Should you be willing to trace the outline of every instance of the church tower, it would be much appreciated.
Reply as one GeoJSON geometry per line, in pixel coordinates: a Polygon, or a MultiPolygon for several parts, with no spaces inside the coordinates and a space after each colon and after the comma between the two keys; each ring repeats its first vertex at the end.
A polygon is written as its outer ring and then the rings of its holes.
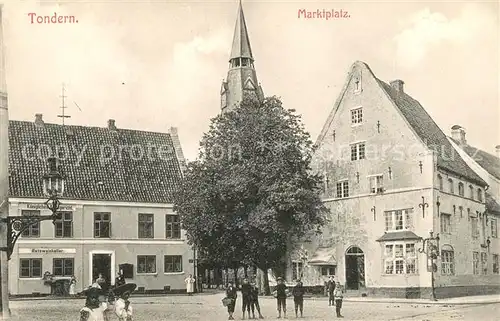
{"type": "Polygon", "coordinates": [[[239,4],[235,29],[233,39],[229,63],[229,69],[226,80],[222,82],[221,93],[221,108],[222,112],[228,111],[236,106],[242,101],[244,97],[252,96],[260,100],[264,98],[263,92],[258,82],[254,65],[254,61],[245,20],[241,2],[240,0],[239,4]]]}

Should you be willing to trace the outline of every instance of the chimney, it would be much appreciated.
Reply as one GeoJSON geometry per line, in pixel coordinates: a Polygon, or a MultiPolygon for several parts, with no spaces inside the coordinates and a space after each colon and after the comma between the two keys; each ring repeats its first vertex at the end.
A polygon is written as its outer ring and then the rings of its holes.
{"type": "Polygon", "coordinates": [[[464,128],[459,125],[454,125],[453,127],[452,125],[451,132],[452,138],[456,141],[461,145],[465,145],[466,143],[466,139],[465,137],[466,133],[464,128]]]}
{"type": "Polygon", "coordinates": [[[496,155],[499,159],[500,157],[500,145],[498,145],[495,147],[496,153],[496,155]]]}
{"type": "Polygon", "coordinates": [[[391,87],[397,91],[398,92],[403,93],[404,91],[404,81],[400,80],[394,80],[390,82],[391,87]]]}
{"type": "Polygon", "coordinates": [[[35,115],[35,125],[38,127],[42,127],[44,126],[43,115],[43,114],[38,113],[36,114],[35,115]]]}
{"type": "Polygon", "coordinates": [[[108,122],[108,129],[111,130],[115,130],[117,129],[115,125],[115,120],[113,119],[109,119],[108,122]]]}

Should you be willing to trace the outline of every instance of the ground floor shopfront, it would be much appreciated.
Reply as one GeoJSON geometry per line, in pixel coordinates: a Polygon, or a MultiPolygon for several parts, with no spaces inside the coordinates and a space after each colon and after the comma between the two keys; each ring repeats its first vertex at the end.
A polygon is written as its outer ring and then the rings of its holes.
{"type": "Polygon", "coordinates": [[[151,240],[150,242],[133,240],[63,240],[45,243],[41,240],[20,240],[16,246],[9,264],[9,287],[11,295],[42,295],[53,294],[54,288],[51,284],[59,280],[69,281],[73,275],[76,279],[75,291],[80,291],[94,282],[99,274],[103,275],[109,285],[114,285],[116,274],[121,270],[125,276],[127,282],[137,283],[137,291],[145,293],[166,293],[185,291],[185,279],[189,274],[193,274],[193,250],[182,241],[164,241],[151,240]]]}

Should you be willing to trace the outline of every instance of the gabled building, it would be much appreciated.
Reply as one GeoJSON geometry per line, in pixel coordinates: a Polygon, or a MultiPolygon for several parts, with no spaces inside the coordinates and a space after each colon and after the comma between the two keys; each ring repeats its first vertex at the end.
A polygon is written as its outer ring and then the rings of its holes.
{"type": "Polygon", "coordinates": [[[316,171],[324,175],[324,204],[331,209],[330,222],[321,237],[314,237],[291,250],[287,279],[301,277],[308,286],[321,285],[331,275],[345,285],[347,290],[363,292],[369,296],[412,297],[428,298],[431,294],[433,269],[437,297],[478,294],[499,291],[500,279],[493,270],[493,247],[487,245],[485,222],[486,200],[484,194],[488,184],[460,156],[445,135],[421,105],[407,93],[402,79],[387,83],[377,78],[367,64],[358,61],[352,65],[344,85],[318,138],[314,163],[316,171]],[[419,250],[423,248],[423,240],[430,237],[430,232],[439,233],[439,256],[434,266],[419,250]]]}
{"type": "MultiPolygon", "coordinates": [[[[114,120],[109,120],[107,127],[69,126],[45,123],[41,114],[37,114],[34,122],[22,121],[9,121],[9,178],[10,182],[9,215],[51,215],[44,203],[47,199],[42,190],[42,177],[48,170],[47,157],[58,157],[59,165],[66,177],[65,191],[61,201],[62,218],[54,223],[45,221],[29,227],[18,240],[9,263],[9,288],[12,295],[49,294],[54,291],[49,280],[68,280],[74,275],[77,281],[75,290],[80,291],[94,282],[100,272],[111,286],[119,270],[123,272],[128,282],[136,282],[139,292],[154,292],[185,291],[184,278],[193,272],[193,251],[187,243],[184,232],[181,228],[178,215],[173,211],[173,192],[180,183],[185,163],[176,128],[164,133],[124,129],[117,127],[114,120]]],[[[58,288],[59,294],[64,294],[64,289],[58,288]]]]}

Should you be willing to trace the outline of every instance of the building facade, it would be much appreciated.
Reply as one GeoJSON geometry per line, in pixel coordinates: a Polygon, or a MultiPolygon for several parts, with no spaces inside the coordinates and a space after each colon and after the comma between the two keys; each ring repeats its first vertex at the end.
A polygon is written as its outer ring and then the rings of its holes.
{"type": "Polygon", "coordinates": [[[301,277],[307,285],[320,285],[332,275],[349,289],[372,296],[407,297],[430,297],[433,277],[437,297],[445,297],[499,291],[500,279],[494,269],[494,245],[487,243],[489,230],[486,226],[486,192],[488,184],[462,158],[422,106],[404,91],[404,81],[396,80],[388,84],[377,78],[364,62],[355,62],[348,75],[346,82],[318,139],[314,165],[316,171],[325,176],[323,201],[331,211],[330,221],[319,238],[314,236],[290,250],[287,275],[288,280],[301,277]],[[431,231],[434,237],[439,232],[439,254],[436,262],[429,261],[422,241],[430,236],[431,231]]]}
{"type": "Polygon", "coordinates": [[[65,191],[61,201],[62,218],[56,222],[44,221],[29,227],[18,240],[9,263],[9,287],[11,295],[55,294],[54,281],[76,278],[76,290],[80,291],[94,282],[101,272],[109,284],[113,286],[118,270],[123,272],[127,282],[136,283],[138,292],[158,292],[185,291],[184,279],[193,272],[193,250],[187,243],[178,216],[173,210],[173,194],[181,179],[185,163],[176,129],[172,128],[167,134],[116,128],[114,120],[109,120],[107,127],[66,126],[44,123],[41,115],[37,113],[35,122],[10,121],[9,130],[10,152],[10,184],[9,215],[51,215],[44,203],[46,199],[42,192],[42,175],[48,170],[46,158],[56,156],[61,170],[66,177],[65,191]]]}

